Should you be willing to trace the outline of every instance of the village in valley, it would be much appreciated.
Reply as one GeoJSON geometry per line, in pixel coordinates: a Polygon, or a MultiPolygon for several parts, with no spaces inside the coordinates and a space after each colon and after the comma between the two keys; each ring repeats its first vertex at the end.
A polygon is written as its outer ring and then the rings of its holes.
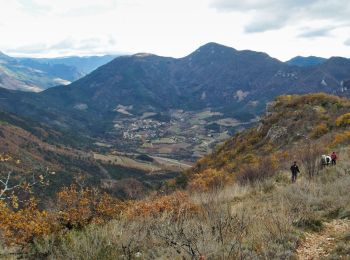
{"type": "Polygon", "coordinates": [[[181,160],[185,160],[194,161],[202,156],[211,152],[216,145],[229,137],[233,133],[244,129],[247,125],[253,122],[241,122],[233,118],[224,118],[222,113],[213,111],[210,109],[199,111],[172,110],[163,114],[159,114],[151,112],[146,112],[141,116],[135,116],[128,111],[128,107],[120,106],[118,110],[119,114],[114,123],[114,130],[113,135],[118,143],[111,142],[112,146],[119,150],[143,154],[149,154],[153,156],[159,156],[181,160]]]}

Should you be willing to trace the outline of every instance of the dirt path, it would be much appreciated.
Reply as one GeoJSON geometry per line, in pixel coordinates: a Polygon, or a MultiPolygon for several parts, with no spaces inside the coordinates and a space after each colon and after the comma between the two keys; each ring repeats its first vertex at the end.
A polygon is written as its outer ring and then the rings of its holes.
{"type": "Polygon", "coordinates": [[[321,259],[327,257],[333,249],[335,249],[337,241],[336,240],[338,235],[340,235],[350,231],[350,220],[345,220],[347,219],[341,220],[338,219],[324,224],[324,228],[321,232],[317,233],[306,233],[306,237],[305,239],[297,250],[297,255],[298,259],[305,259],[309,260],[314,259],[321,259]]]}

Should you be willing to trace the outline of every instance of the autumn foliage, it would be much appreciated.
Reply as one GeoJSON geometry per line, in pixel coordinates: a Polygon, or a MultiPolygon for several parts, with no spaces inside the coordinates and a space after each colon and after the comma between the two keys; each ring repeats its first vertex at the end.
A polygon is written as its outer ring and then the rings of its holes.
{"type": "Polygon", "coordinates": [[[40,209],[34,199],[31,199],[18,208],[17,196],[8,202],[0,201],[0,234],[7,245],[25,245],[33,241],[34,237],[40,237],[55,232],[65,232],[71,229],[81,229],[91,224],[102,224],[114,219],[118,219],[122,217],[129,219],[149,217],[160,217],[163,213],[175,219],[186,214],[193,214],[199,212],[199,207],[191,201],[187,193],[183,192],[176,192],[170,195],[158,196],[143,200],[131,202],[122,202],[105,193],[101,193],[97,189],[87,188],[79,188],[75,185],[63,188],[57,195],[54,208],[49,211],[40,209]]]}
{"type": "Polygon", "coordinates": [[[74,185],[64,188],[57,194],[56,207],[49,211],[40,209],[37,204],[36,200],[31,199],[19,206],[17,197],[13,196],[10,201],[0,200],[0,229],[2,237],[8,246],[16,244],[23,245],[32,241],[34,237],[38,237],[55,232],[64,231],[70,229],[80,229],[91,223],[98,224],[102,224],[109,220],[118,218],[125,208],[125,204],[105,193],[101,193],[95,189],[87,188],[78,188],[74,185]]]}
{"type": "Polygon", "coordinates": [[[190,214],[198,212],[199,210],[198,206],[191,201],[187,193],[178,191],[172,194],[140,201],[134,203],[131,207],[126,210],[126,217],[130,219],[141,217],[159,217],[163,214],[167,214],[176,219],[181,215],[186,214],[190,214]]]}
{"type": "Polygon", "coordinates": [[[98,224],[103,223],[111,219],[116,218],[120,215],[125,206],[118,200],[105,193],[100,193],[97,189],[85,188],[78,189],[76,185],[71,185],[73,186],[63,188],[57,195],[58,217],[60,224],[70,229],[73,228],[81,228],[91,223],[96,223],[98,224]]]}
{"type": "Polygon", "coordinates": [[[189,189],[192,191],[207,191],[221,188],[225,185],[232,183],[233,177],[231,173],[231,175],[224,171],[209,168],[202,172],[194,175],[191,180],[189,184],[189,189]]]}
{"type": "Polygon", "coordinates": [[[335,135],[331,145],[333,147],[335,147],[341,144],[344,145],[349,144],[350,142],[350,131],[342,131],[344,132],[336,133],[335,135]]]}
{"type": "MultiPolygon", "coordinates": [[[[7,245],[23,245],[27,243],[32,241],[34,237],[42,236],[50,233],[55,230],[55,223],[53,220],[53,216],[48,212],[44,210],[39,210],[36,201],[32,198],[22,209],[18,209],[9,207],[4,201],[0,201],[0,226],[1,234],[3,238],[7,245]]],[[[16,205],[16,202],[12,203],[16,205]]]]}
{"type": "Polygon", "coordinates": [[[350,113],[345,113],[347,114],[344,114],[340,116],[336,119],[336,125],[339,126],[346,126],[350,125],[350,113]]]}
{"type": "Polygon", "coordinates": [[[324,123],[321,123],[317,125],[311,133],[310,136],[311,138],[316,139],[320,137],[329,132],[329,130],[328,126],[324,123]]]}

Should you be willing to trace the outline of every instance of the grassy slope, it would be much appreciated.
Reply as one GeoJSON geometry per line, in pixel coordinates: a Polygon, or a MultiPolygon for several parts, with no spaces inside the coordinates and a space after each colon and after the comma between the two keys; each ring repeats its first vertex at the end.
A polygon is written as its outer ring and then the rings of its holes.
{"type": "Polygon", "coordinates": [[[193,258],[198,259],[201,255],[208,259],[249,259],[253,258],[266,259],[288,259],[298,256],[304,256],[304,243],[309,243],[310,236],[317,237],[315,242],[317,250],[308,252],[309,256],[326,257],[337,259],[341,256],[345,256],[350,253],[349,230],[345,228],[337,229],[335,225],[349,227],[350,207],[350,198],[348,194],[348,188],[350,184],[349,163],[349,149],[342,149],[340,154],[343,158],[336,167],[330,167],[322,171],[314,180],[310,181],[303,174],[296,184],[289,184],[289,172],[281,171],[272,178],[251,186],[232,185],[219,190],[201,193],[193,193],[190,199],[202,207],[203,211],[198,215],[185,214],[175,219],[168,213],[152,217],[113,221],[104,226],[90,226],[82,231],[72,231],[59,238],[54,236],[39,240],[34,245],[33,250],[42,255],[49,255],[49,259],[115,259],[122,256],[132,259],[140,255],[142,259],[166,258],[179,259],[189,259],[193,258]],[[328,240],[333,242],[324,245],[322,238],[326,233],[328,240]]]}

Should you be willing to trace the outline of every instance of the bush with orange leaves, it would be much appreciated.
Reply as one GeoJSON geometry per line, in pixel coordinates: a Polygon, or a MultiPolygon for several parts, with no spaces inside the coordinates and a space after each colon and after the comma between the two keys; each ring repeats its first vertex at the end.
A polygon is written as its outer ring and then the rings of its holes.
{"type": "Polygon", "coordinates": [[[145,217],[158,217],[165,213],[166,213],[173,218],[176,219],[185,214],[193,214],[199,212],[199,207],[191,201],[187,193],[178,191],[172,194],[159,197],[152,198],[136,202],[126,210],[126,218],[132,219],[138,217],[144,218],[145,217]]]}
{"type": "Polygon", "coordinates": [[[17,198],[13,196],[11,205],[15,207],[9,207],[4,201],[0,201],[0,227],[2,238],[7,245],[24,245],[28,243],[33,241],[34,237],[46,235],[52,232],[57,228],[53,217],[50,213],[44,210],[42,211],[38,209],[36,201],[33,199],[29,200],[26,204],[22,209],[17,209],[17,198]]]}
{"type": "Polygon", "coordinates": [[[345,145],[350,143],[350,131],[343,131],[345,132],[336,133],[333,140],[331,144],[331,147],[335,147],[341,144],[341,145],[345,145]]]}
{"type": "Polygon", "coordinates": [[[227,172],[210,168],[203,171],[204,172],[197,173],[192,176],[192,179],[189,184],[189,189],[193,191],[207,191],[215,189],[219,189],[228,184],[232,182],[233,178],[227,172]]]}
{"type": "Polygon", "coordinates": [[[112,219],[118,218],[123,210],[126,208],[125,204],[105,193],[100,193],[97,189],[85,188],[78,189],[77,186],[73,185],[72,186],[63,188],[57,195],[58,216],[60,224],[69,229],[76,228],[81,228],[91,223],[100,224],[112,219]]]}
{"type": "Polygon", "coordinates": [[[329,130],[328,126],[324,123],[319,123],[321,124],[317,125],[311,133],[310,136],[311,138],[316,139],[324,135],[329,132],[329,130]]]}
{"type": "Polygon", "coordinates": [[[345,113],[347,114],[344,114],[340,116],[336,119],[336,125],[341,127],[342,126],[349,126],[350,124],[350,113],[345,113]]]}
{"type": "Polygon", "coordinates": [[[122,210],[126,208],[125,204],[105,193],[101,193],[95,189],[85,188],[78,189],[74,185],[63,188],[57,195],[57,211],[53,210],[49,212],[38,208],[37,203],[33,198],[19,205],[17,196],[12,196],[11,200],[0,200],[0,233],[1,237],[7,245],[24,245],[33,241],[34,238],[67,229],[74,229],[82,228],[90,223],[99,224],[104,223],[109,220],[117,218],[120,216],[122,210]]]}

